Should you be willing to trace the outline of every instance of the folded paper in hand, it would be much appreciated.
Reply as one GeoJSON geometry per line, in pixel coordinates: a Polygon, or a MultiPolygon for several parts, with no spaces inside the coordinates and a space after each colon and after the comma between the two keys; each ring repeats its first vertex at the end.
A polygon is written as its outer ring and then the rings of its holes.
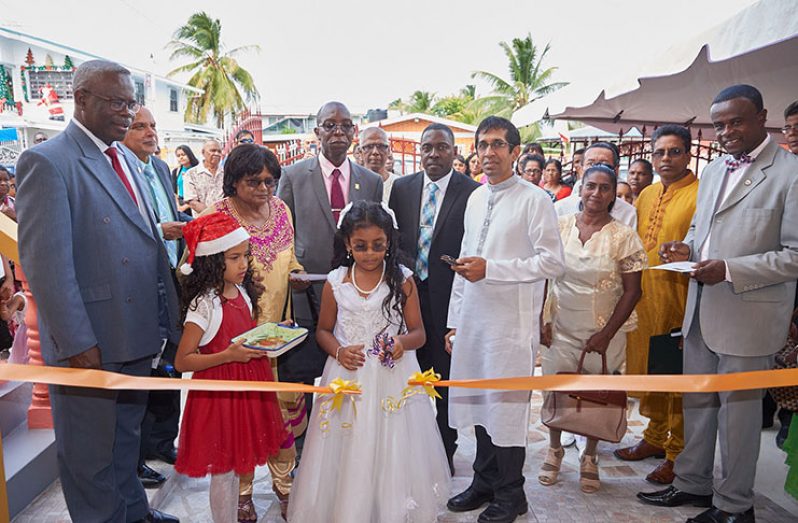
{"type": "Polygon", "coordinates": [[[691,261],[684,261],[680,262],[674,262],[660,265],[656,266],[651,266],[647,269],[652,269],[665,270],[684,273],[691,272],[695,271],[694,267],[696,263],[691,261]]]}

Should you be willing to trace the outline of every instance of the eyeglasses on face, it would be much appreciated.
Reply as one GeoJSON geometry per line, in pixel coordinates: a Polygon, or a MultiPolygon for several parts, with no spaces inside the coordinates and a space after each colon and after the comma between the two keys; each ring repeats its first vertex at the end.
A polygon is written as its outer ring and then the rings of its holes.
{"type": "Polygon", "coordinates": [[[782,133],[786,135],[792,132],[798,132],[798,124],[795,124],[791,125],[786,125],[781,128],[782,133]]]}
{"type": "Polygon", "coordinates": [[[488,147],[495,151],[497,151],[509,147],[509,143],[505,141],[496,139],[490,142],[483,141],[477,142],[477,152],[483,153],[487,151],[488,147]]]}
{"type": "Polygon", "coordinates": [[[336,123],[327,121],[318,126],[326,132],[331,133],[337,129],[346,134],[349,134],[353,132],[355,127],[351,122],[336,123]]]}
{"type": "Polygon", "coordinates": [[[380,152],[387,152],[389,149],[389,145],[382,143],[374,143],[370,144],[360,144],[360,150],[364,152],[368,153],[372,151],[377,150],[380,152]]]}
{"type": "Polygon", "coordinates": [[[274,188],[278,182],[273,178],[260,179],[256,178],[248,178],[244,180],[246,186],[252,189],[258,189],[262,185],[268,189],[274,188]]]}
{"type": "Polygon", "coordinates": [[[254,143],[254,139],[250,138],[242,138],[238,140],[239,145],[240,144],[250,144],[254,143]]]}
{"type": "Polygon", "coordinates": [[[124,109],[133,114],[137,114],[142,105],[137,101],[133,100],[126,100],[115,98],[110,98],[93,93],[89,91],[84,91],[88,94],[106,102],[113,111],[119,112],[124,109]]]}
{"type": "Polygon", "coordinates": [[[659,159],[663,158],[666,154],[671,157],[676,157],[681,155],[686,152],[684,148],[673,147],[675,148],[662,149],[658,149],[652,152],[652,158],[656,158],[659,159]]]}
{"type": "Polygon", "coordinates": [[[542,170],[538,168],[527,168],[523,170],[523,174],[534,175],[542,174],[542,170]]]}

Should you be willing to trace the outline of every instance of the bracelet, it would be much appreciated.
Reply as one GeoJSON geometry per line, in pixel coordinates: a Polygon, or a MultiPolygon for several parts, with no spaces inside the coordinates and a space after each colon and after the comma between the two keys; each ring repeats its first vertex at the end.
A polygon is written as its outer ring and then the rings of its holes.
{"type": "Polygon", "coordinates": [[[335,358],[337,363],[342,366],[342,365],[339,359],[339,354],[341,350],[341,349],[345,348],[343,346],[339,346],[336,350],[335,358]]]}

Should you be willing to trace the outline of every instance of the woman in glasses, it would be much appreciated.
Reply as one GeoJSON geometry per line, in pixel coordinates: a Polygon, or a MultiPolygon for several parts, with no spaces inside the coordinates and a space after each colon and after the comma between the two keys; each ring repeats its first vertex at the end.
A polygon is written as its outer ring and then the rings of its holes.
{"type": "MultiPolygon", "coordinates": [[[[294,233],[290,211],[284,202],[274,195],[282,171],[278,159],[268,148],[256,144],[242,143],[234,148],[227,157],[224,166],[223,187],[225,198],[208,207],[203,213],[222,212],[233,218],[250,236],[250,248],[255,275],[266,288],[259,300],[260,313],[258,323],[279,322],[290,318],[290,309],[286,307],[289,293],[289,274],[296,272],[304,272],[296,257],[294,247],[294,233]]],[[[272,477],[272,488],[280,501],[281,511],[285,516],[292,482],[291,474],[296,465],[294,437],[302,434],[307,423],[304,395],[300,393],[279,393],[278,398],[288,436],[277,456],[271,457],[267,463],[272,477]]],[[[252,477],[240,476],[238,521],[258,521],[252,499],[252,477]]],[[[275,380],[279,380],[276,359],[270,359],[275,380]]]]}

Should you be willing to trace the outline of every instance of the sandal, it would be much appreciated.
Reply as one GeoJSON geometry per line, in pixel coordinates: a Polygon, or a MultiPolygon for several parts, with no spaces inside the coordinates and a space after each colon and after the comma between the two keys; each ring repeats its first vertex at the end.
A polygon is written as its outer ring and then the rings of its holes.
{"type": "Polygon", "coordinates": [[[556,483],[561,466],[565,453],[564,447],[560,447],[556,449],[549,447],[547,455],[538,475],[538,479],[541,484],[545,486],[550,486],[556,483]]]}
{"type": "Polygon", "coordinates": [[[238,503],[238,511],[237,518],[239,523],[257,523],[258,518],[251,496],[243,498],[240,495],[238,503]]]}
{"type": "Polygon", "coordinates": [[[287,521],[287,512],[289,500],[289,494],[282,494],[273,484],[272,489],[274,493],[278,499],[282,518],[287,521]]]}
{"type": "Polygon", "coordinates": [[[583,454],[580,460],[580,487],[583,492],[588,494],[598,492],[600,485],[598,463],[598,459],[596,455],[583,454]]]}

